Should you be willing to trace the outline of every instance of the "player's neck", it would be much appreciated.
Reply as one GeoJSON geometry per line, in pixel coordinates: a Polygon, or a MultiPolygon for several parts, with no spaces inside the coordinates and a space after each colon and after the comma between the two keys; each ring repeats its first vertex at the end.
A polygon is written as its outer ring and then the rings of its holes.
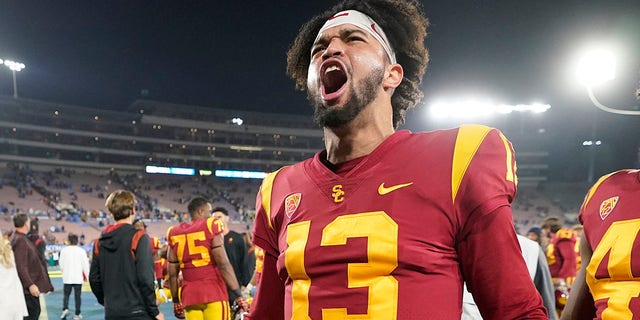
{"type": "Polygon", "coordinates": [[[374,106],[372,105],[364,109],[354,120],[343,126],[336,128],[324,128],[324,133],[325,147],[327,151],[327,160],[331,163],[335,164],[347,161],[370,154],[370,153],[388,137],[394,133],[394,129],[389,114],[391,111],[390,106],[374,106]]]}

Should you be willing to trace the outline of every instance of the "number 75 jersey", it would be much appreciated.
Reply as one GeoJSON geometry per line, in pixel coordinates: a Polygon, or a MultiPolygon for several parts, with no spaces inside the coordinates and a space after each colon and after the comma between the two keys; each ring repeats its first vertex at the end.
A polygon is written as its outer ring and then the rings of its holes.
{"type": "MultiPolygon", "coordinates": [[[[462,288],[461,260],[475,258],[459,255],[457,245],[474,232],[478,222],[498,208],[509,205],[516,192],[515,162],[511,145],[498,130],[474,125],[448,130],[414,134],[408,131],[397,131],[344,174],[339,175],[328,169],[320,160],[327,152],[321,151],[313,158],[270,174],[264,180],[257,198],[257,210],[254,231],[254,242],[277,260],[277,272],[284,285],[284,319],[461,319],[462,288]]],[[[522,261],[509,210],[509,216],[499,228],[512,234],[513,256],[522,261]]],[[[473,266],[484,263],[486,268],[504,268],[507,273],[512,266],[497,265],[484,259],[473,266]]],[[[476,288],[475,294],[495,294],[487,288],[476,288]]],[[[529,281],[524,263],[520,260],[525,281],[529,281]]],[[[266,314],[257,314],[255,319],[265,319],[266,314]]],[[[260,291],[270,292],[261,284],[260,291]]],[[[486,248],[487,252],[502,248],[486,248]]]]}
{"type": "Polygon", "coordinates": [[[584,227],[584,235],[593,252],[589,263],[586,268],[586,280],[594,300],[598,319],[640,319],[640,170],[621,170],[602,177],[592,187],[586,196],[580,212],[579,219],[584,227]]]}

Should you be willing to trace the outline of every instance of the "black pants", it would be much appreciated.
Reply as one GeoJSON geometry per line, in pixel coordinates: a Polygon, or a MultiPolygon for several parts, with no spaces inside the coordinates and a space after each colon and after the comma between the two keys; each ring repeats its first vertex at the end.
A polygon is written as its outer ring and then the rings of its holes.
{"type": "Polygon", "coordinates": [[[72,287],[74,292],[75,310],[75,315],[79,315],[81,312],[81,294],[82,284],[64,284],[64,290],[63,288],[64,293],[63,302],[63,310],[68,309],[69,297],[72,289],[72,287]]]}
{"type": "Polygon", "coordinates": [[[41,308],[40,304],[39,297],[35,297],[30,294],[31,293],[28,293],[24,294],[29,316],[22,318],[25,320],[38,320],[39,317],[41,312],[41,308]]]}

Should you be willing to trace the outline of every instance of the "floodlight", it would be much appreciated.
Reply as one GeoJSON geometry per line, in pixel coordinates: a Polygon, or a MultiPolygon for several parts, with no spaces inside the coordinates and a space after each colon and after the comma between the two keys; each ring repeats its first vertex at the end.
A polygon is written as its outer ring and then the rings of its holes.
{"type": "Polygon", "coordinates": [[[470,98],[456,101],[438,101],[430,106],[431,114],[438,118],[450,117],[453,118],[473,118],[486,117],[495,114],[509,114],[515,112],[522,112],[541,113],[546,111],[552,107],[547,104],[538,103],[528,104],[518,104],[514,105],[504,104],[496,104],[487,100],[480,100],[470,98]]]}
{"type": "Polygon", "coordinates": [[[18,98],[17,85],[16,76],[16,72],[18,72],[25,68],[25,64],[18,62],[12,60],[0,59],[0,64],[3,64],[9,68],[12,72],[13,84],[14,98],[18,98]]]}
{"type": "Polygon", "coordinates": [[[593,91],[593,88],[603,83],[614,79],[616,70],[616,61],[613,51],[602,47],[587,49],[579,59],[577,65],[576,73],[579,82],[585,86],[589,97],[593,104],[600,109],[606,112],[624,115],[640,115],[640,111],[632,110],[628,107],[608,107],[601,103],[596,97],[593,91]]]}
{"type": "Polygon", "coordinates": [[[611,50],[600,48],[595,48],[587,51],[579,58],[576,72],[579,82],[588,87],[592,87],[614,79],[615,77],[616,64],[615,57],[611,50]]]}

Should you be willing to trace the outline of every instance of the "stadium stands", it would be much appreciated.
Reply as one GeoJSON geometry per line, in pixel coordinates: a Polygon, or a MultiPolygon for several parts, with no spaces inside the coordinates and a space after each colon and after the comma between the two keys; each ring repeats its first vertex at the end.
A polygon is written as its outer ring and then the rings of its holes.
{"type": "MultiPolygon", "coordinates": [[[[138,213],[148,221],[150,233],[162,237],[167,226],[184,218],[187,203],[193,195],[204,195],[230,210],[234,223],[231,227],[238,231],[246,231],[252,220],[259,180],[225,179],[212,176],[175,176],[143,173],[145,165],[185,167],[210,170],[223,169],[250,170],[268,172],[310,157],[323,147],[322,133],[307,116],[272,114],[190,106],[147,100],[137,100],[124,111],[109,111],[28,99],[0,96],[0,208],[9,214],[22,210],[42,217],[47,228],[65,225],[65,230],[93,232],[109,221],[104,211],[104,199],[109,192],[118,188],[128,189],[136,193],[139,203],[138,213]]],[[[514,221],[521,230],[537,224],[547,215],[562,215],[573,223],[586,187],[578,183],[557,186],[548,179],[549,137],[542,131],[535,131],[522,121],[518,124],[505,123],[503,130],[513,143],[518,161],[519,190],[514,206],[514,221]]]]}

